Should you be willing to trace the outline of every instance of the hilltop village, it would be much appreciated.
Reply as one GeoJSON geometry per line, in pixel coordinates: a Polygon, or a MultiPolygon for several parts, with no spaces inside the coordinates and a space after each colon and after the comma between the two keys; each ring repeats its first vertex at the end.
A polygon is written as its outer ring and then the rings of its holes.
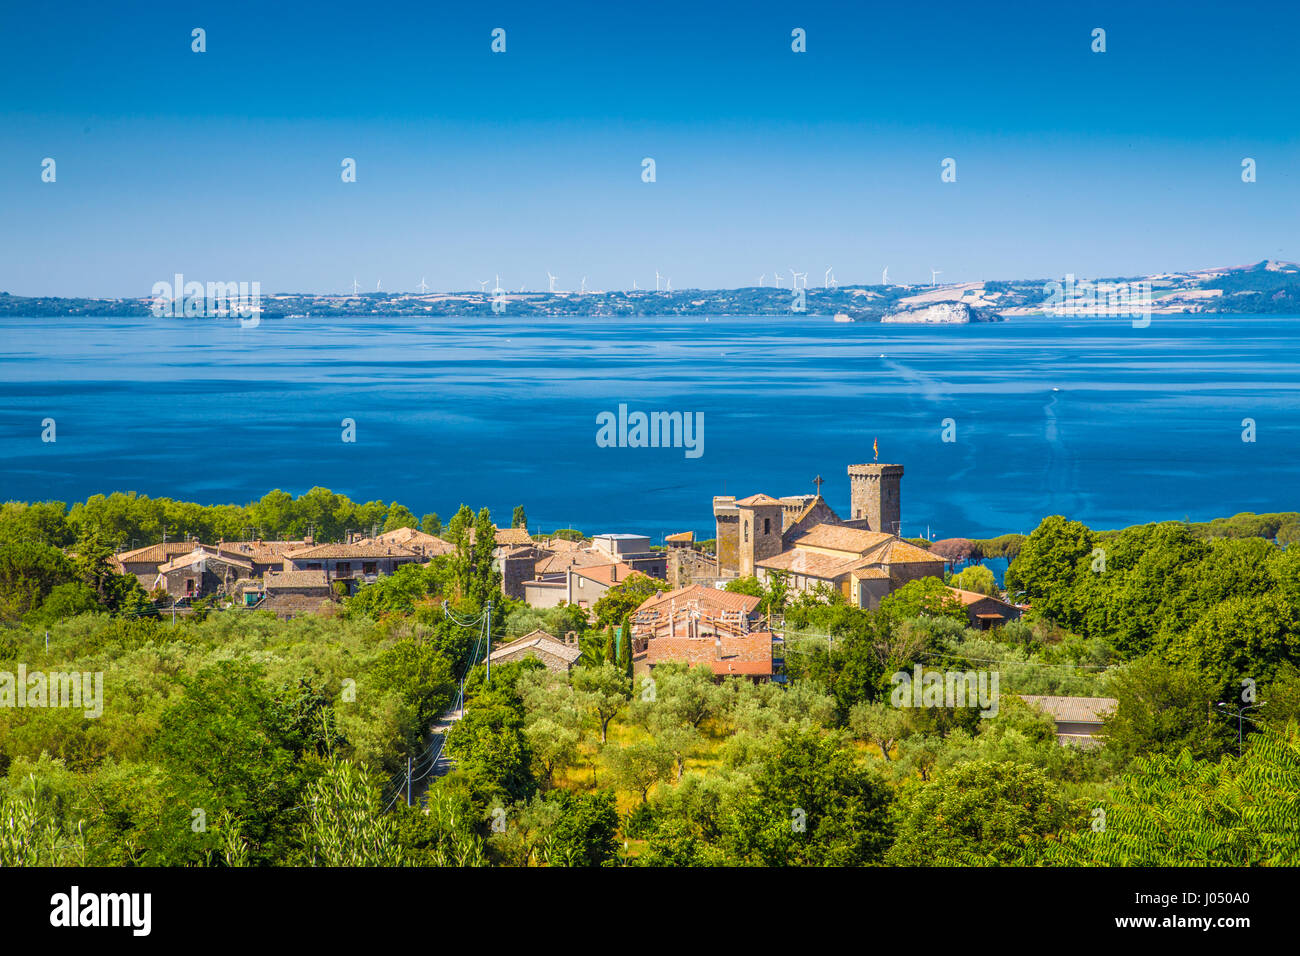
{"type": "MultiPolygon", "coordinates": [[[[497,528],[492,561],[504,595],[541,611],[567,605],[582,609],[594,623],[596,602],[638,574],[654,580],[652,592],[630,617],[633,671],[643,673],[668,660],[709,666],[717,677],[743,676],[756,680],[782,680],[783,639],[770,614],[759,613],[760,598],[727,589],[728,583],[751,577],[767,588],[781,583],[789,594],[839,595],[851,606],[875,610],[883,599],[909,582],[945,576],[946,558],[899,538],[903,465],[874,463],[850,465],[850,517],[843,517],[819,494],[777,497],[760,492],[743,498],[716,496],[711,502],[717,535],[709,548],[697,544],[693,531],[667,536],[662,546],[638,534],[604,533],[580,540],[532,535],[526,528],[497,528]]],[[[312,540],[178,541],[155,544],[117,554],[113,560],[121,573],[134,575],[145,591],[171,598],[173,612],[183,613],[198,600],[213,599],[243,608],[268,610],[283,618],[329,610],[334,603],[408,564],[423,564],[457,551],[450,541],[414,528],[405,527],[370,536],[350,535],[344,543],[316,543],[312,540]]],[[[493,649],[494,662],[535,656],[553,669],[569,669],[579,657],[575,635],[538,631],[493,649]]],[[[951,587],[947,590],[964,605],[972,627],[986,629],[1018,618],[1024,609],[997,597],[951,587]]]]}

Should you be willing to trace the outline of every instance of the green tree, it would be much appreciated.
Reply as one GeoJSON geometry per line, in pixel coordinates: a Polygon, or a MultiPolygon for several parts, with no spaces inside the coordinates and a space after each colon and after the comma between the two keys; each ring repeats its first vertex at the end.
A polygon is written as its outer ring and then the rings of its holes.
{"type": "Polygon", "coordinates": [[[369,784],[361,770],[347,761],[331,759],[322,772],[305,790],[306,819],[300,828],[306,865],[331,867],[354,866],[393,866],[402,863],[403,853],[398,843],[393,818],[383,813],[378,790],[369,784]]]}
{"type": "Polygon", "coordinates": [[[1108,691],[1118,702],[1117,707],[1104,718],[1100,734],[1110,752],[1124,764],[1142,755],[1161,753],[1173,754],[1188,748],[1196,758],[1214,758],[1224,752],[1229,740],[1228,728],[1223,720],[1212,712],[1217,699],[1216,690],[1195,671],[1169,663],[1154,655],[1132,662],[1108,675],[1108,691]]]}
{"type": "Polygon", "coordinates": [[[1026,853],[1037,852],[1066,826],[1072,811],[1057,787],[1036,767],[1014,763],[975,760],[942,773],[929,783],[912,785],[902,795],[896,820],[897,836],[885,859],[888,864],[908,866],[993,866],[1018,864],[1026,853]]]}
{"type": "Polygon", "coordinates": [[[951,584],[954,587],[993,597],[1000,597],[993,572],[982,565],[975,564],[969,566],[952,577],[951,584]]]}
{"type": "Polygon", "coordinates": [[[381,530],[385,533],[403,528],[419,528],[420,524],[413,513],[406,507],[394,501],[388,507],[387,515],[381,530]]]}
{"type": "Polygon", "coordinates": [[[1067,627],[1077,627],[1082,616],[1076,602],[1074,589],[1081,572],[1081,563],[1091,556],[1095,543],[1094,535],[1086,526],[1058,515],[1045,518],[1024,543],[1005,575],[1007,593],[1014,597],[1021,592],[1033,604],[1035,611],[1067,627]]]}
{"type": "Polygon", "coordinates": [[[513,510],[511,527],[515,529],[527,529],[527,519],[525,510],[523,505],[517,505],[513,510]]]}
{"type": "Polygon", "coordinates": [[[609,723],[626,705],[631,696],[631,682],[611,664],[605,663],[598,667],[584,666],[576,667],[571,673],[572,685],[580,695],[581,702],[596,717],[600,730],[600,740],[603,745],[607,740],[607,731],[609,723]]]}

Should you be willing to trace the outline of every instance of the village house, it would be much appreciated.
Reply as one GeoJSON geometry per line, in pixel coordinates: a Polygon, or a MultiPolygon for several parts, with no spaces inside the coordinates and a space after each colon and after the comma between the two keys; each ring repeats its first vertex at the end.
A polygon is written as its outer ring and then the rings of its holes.
{"type": "Polygon", "coordinates": [[[549,574],[538,580],[525,582],[523,586],[524,600],[532,607],[542,609],[557,607],[563,604],[571,604],[588,610],[615,585],[620,583],[636,572],[627,564],[618,563],[589,566],[566,566],[561,573],[549,574]]]}
{"type": "Polygon", "coordinates": [[[365,539],[365,543],[373,543],[383,545],[397,545],[428,558],[449,554],[455,551],[454,545],[441,538],[413,528],[404,527],[380,534],[371,539],[365,539]]]}
{"type": "Polygon", "coordinates": [[[717,636],[742,636],[762,629],[763,615],[757,610],[761,598],[698,585],[693,585],[677,590],[664,592],[651,596],[639,606],[633,617],[634,649],[653,638],[711,638],[717,636]]]}
{"type": "Polygon", "coordinates": [[[190,553],[179,555],[159,567],[149,590],[162,589],[175,600],[185,599],[190,600],[232,592],[238,580],[252,578],[253,568],[251,561],[208,546],[191,544],[190,553]]]}
{"type": "Polygon", "coordinates": [[[757,680],[772,679],[780,660],[772,648],[780,642],[764,625],[764,617],[758,610],[760,598],[697,585],[651,596],[636,611],[632,618],[633,658],[634,673],[649,673],[661,662],[674,661],[710,667],[716,677],[742,676],[757,680]]]}
{"type": "Polygon", "coordinates": [[[301,540],[254,540],[250,541],[218,542],[217,550],[248,560],[252,563],[252,576],[261,578],[266,572],[284,570],[284,555],[288,552],[312,546],[314,542],[310,538],[301,540]]]}
{"type": "Polygon", "coordinates": [[[264,603],[260,606],[285,619],[304,613],[317,612],[335,598],[325,570],[304,570],[300,571],[268,571],[263,577],[264,603]]]}
{"type": "Polygon", "coordinates": [[[284,571],[325,571],[329,582],[343,582],[349,594],[360,584],[376,581],[379,575],[391,574],[404,564],[423,563],[430,560],[423,555],[399,545],[371,542],[340,543],[316,545],[284,553],[284,571]]]}
{"type": "Polygon", "coordinates": [[[492,664],[505,663],[532,658],[539,660],[551,671],[557,673],[568,673],[581,655],[576,634],[570,631],[562,641],[539,628],[498,647],[488,656],[492,664]]]}
{"type": "Polygon", "coordinates": [[[120,574],[134,574],[141,586],[147,590],[154,586],[161,566],[170,562],[176,557],[191,553],[199,545],[196,541],[182,540],[154,544],[116,554],[111,560],[120,574]]]}
{"type": "Polygon", "coordinates": [[[1057,742],[1089,748],[1099,746],[1102,742],[1098,737],[1104,718],[1115,711],[1119,702],[1112,698],[1020,695],[1022,700],[1051,717],[1055,721],[1057,742]]]}
{"type": "Polygon", "coordinates": [[[623,533],[609,533],[592,536],[591,551],[604,556],[611,562],[621,562],[646,575],[662,579],[666,577],[667,557],[664,552],[652,550],[648,536],[623,533]]]}
{"type": "Polygon", "coordinates": [[[986,630],[1020,618],[1022,612],[1020,608],[999,598],[953,587],[947,589],[963,603],[971,627],[980,630],[986,630]]]}

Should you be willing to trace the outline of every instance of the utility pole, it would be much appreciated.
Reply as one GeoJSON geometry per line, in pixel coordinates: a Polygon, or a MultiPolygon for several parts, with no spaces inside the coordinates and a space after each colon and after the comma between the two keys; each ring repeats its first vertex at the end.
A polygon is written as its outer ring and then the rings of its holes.
{"type": "Polygon", "coordinates": [[[411,791],[412,783],[411,757],[408,755],[407,789],[407,803],[408,807],[411,805],[412,797],[411,791]]]}
{"type": "Polygon", "coordinates": [[[490,665],[491,643],[492,609],[492,602],[490,599],[486,606],[486,620],[485,624],[487,645],[485,659],[486,671],[485,682],[490,683],[490,665]]]}

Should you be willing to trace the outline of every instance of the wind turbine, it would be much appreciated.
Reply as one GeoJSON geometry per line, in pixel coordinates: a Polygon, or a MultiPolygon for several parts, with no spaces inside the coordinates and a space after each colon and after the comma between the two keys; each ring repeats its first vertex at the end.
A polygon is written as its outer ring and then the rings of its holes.
{"type": "Polygon", "coordinates": [[[759,288],[764,287],[765,277],[766,273],[760,275],[759,280],[759,288]]]}
{"type": "Polygon", "coordinates": [[[381,279],[377,279],[376,290],[377,292],[381,291],[381,284],[382,280],[381,279]]]}
{"type": "Polygon", "coordinates": [[[666,277],[666,287],[665,292],[672,292],[671,285],[671,279],[666,277]]]}
{"type": "Polygon", "coordinates": [[[547,269],[548,281],[548,290],[552,293],[556,292],[555,285],[557,277],[553,275],[547,269]]]}
{"type": "Polygon", "coordinates": [[[779,271],[774,271],[774,284],[776,288],[780,288],[781,275],[780,275],[779,271]]]}
{"type": "Polygon", "coordinates": [[[419,287],[422,294],[426,292],[428,288],[427,284],[423,276],[419,287]]]}
{"type": "Polygon", "coordinates": [[[881,285],[888,285],[888,266],[886,266],[882,272],[882,276],[881,285]]]}
{"type": "Polygon", "coordinates": [[[586,294],[585,285],[586,280],[586,276],[583,276],[581,280],[580,294],[586,294]]]}
{"type": "Polygon", "coordinates": [[[359,285],[356,278],[354,276],[353,287],[353,294],[355,298],[359,285]]]}
{"type": "Polygon", "coordinates": [[[936,279],[937,275],[942,274],[941,270],[936,270],[932,268],[930,271],[932,272],[932,287],[936,285],[936,279]]]}
{"type": "Polygon", "coordinates": [[[806,282],[807,274],[795,272],[795,270],[791,269],[792,277],[792,288],[797,290],[799,287],[799,280],[804,279],[804,286],[806,289],[806,282]]]}
{"type": "Polygon", "coordinates": [[[830,284],[830,280],[831,274],[833,267],[828,267],[825,272],[824,277],[824,289],[828,289],[830,284]]]}
{"type": "Polygon", "coordinates": [[[658,270],[656,268],[655,275],[655,289],[657,292],[660,291],[660,284],[661,276],[658,270]]]}
{"type": "Polygon", "coordinates": [[[638,285],[636,280],[634,278],[632,288],[633,291],[637,291],[639,290],[638,285]]]}
{"type": "Polygon", "coordinates": [[[493,290],[494,294],[500,295],[504,291],[501,287],[499,278],[499,274],[495,274],[495,285],[493,290]]]}
{"type": "Polygon", "coordinates": [[[485,293],[487,284],[491,280],[479,280],[481,288],[481,293],[485,293]]]}

